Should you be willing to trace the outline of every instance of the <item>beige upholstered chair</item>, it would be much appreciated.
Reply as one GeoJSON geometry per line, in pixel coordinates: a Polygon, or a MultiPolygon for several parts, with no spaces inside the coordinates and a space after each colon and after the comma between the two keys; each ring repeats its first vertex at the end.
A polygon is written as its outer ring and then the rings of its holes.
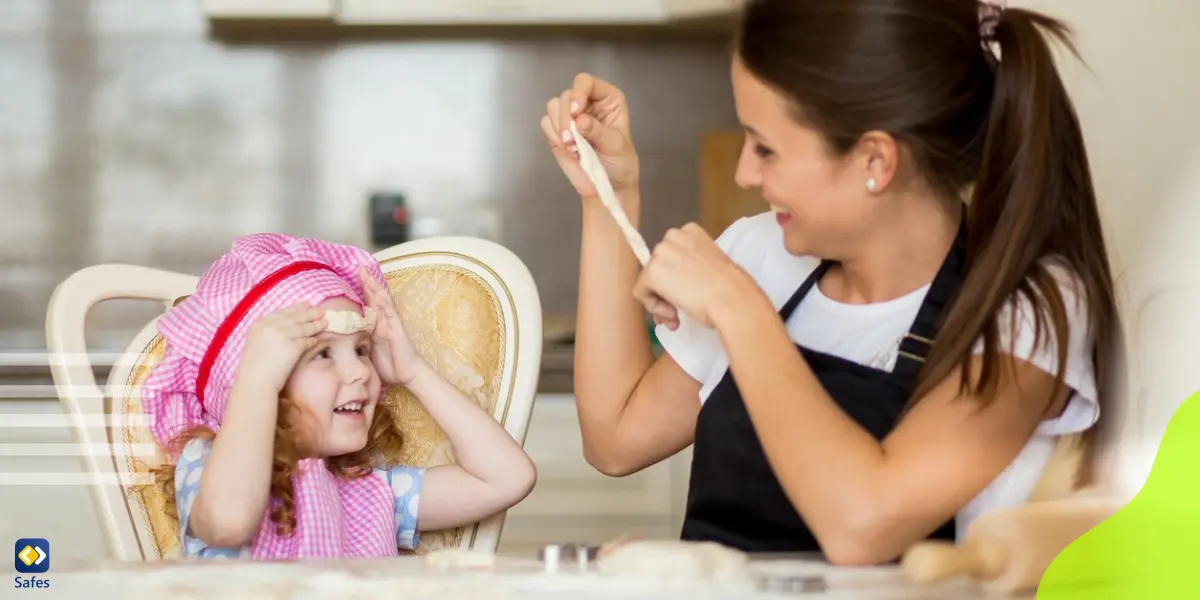
{"type": "MultiPolygon", "coordinates": [[[[163,354],[164,344],[151,322],[138,334],[111,373],[106,389],[100,391],[87,358],[83,322],[94,305],[111,299],[151,299],[169,307],[194,291],[197,277],[127,265],[101,265],[80,270],[61,283],[50,300],[46,327],[54,380],[77,443],[111,445],[112,457],[97,455],[84,457],[84,470],[93,476],[92,496],[112,555],[118,559],[153,560],[177,556],[180,547],[177,522],[153,481],[148,469],[166,458],[145,425],[137,388],[163,354]]],[[[539,297],[530,273],[515,255],[497,244],[473,238],[447,237],[413,241],[377,253],[409,334],[422,355],[457,387],[491,413],[515,439],[524,442],[540,369],[542,320],[539,297]]],[[[432,466],[454,460],[444,434],[407,391],[392,389],[388,396],[399,403],[398,424],[407,436],[400,463],[432,466]]],[[[454,530],[422,533],[418,554],[444,546],[495,551],[505,517],[503,513],[479,523],[454,530]]]]}

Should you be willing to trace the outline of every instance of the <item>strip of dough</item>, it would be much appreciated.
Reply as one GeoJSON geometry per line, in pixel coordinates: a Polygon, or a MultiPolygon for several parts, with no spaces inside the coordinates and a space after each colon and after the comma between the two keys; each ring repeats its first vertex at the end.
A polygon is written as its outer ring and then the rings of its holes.
{"type": "Polygon", "coordinates": [[[326,330],[334,333],[347,334],[363,331],[372,332],[376,321],[376,315],[371,307],[364,307],[364,316],[352,311],[325,311],[325,318],[327,322],[326,330]]]}
{"type": "Polygon", "coordinates": [[[581,167],[598,192],[601,203],[607,208],[621,230],[632,249],[640,264],[644,266],[650,258],[650,250],[640,233],[632,226],[619,201],[603,166],[598,156],[585,138],[578,132],[574,120],[569,126],[579,151],[581,167]]]}

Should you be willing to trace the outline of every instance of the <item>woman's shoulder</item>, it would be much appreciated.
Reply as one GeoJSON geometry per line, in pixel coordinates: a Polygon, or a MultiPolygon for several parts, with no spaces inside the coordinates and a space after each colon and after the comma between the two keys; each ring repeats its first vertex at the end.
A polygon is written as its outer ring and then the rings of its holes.
{"type": "MultiPolygon", "coordinates": [[[[1062,303],[1069,329],[1086,331],[1089,323],[1088,291],[1080,275],[1060,257],[1050,256],[1039,260],[1040,264],[1052,282],[1062,303]]],[[[1028,292],[1021,290],[1014,291],[1002,308],[1001,327],[1008,326],[1019,328],[1034,325],[1037,321],[1035,313],[1053,310],[1050,299],[1033,274],[1025,278],[1033,297],[1028,292]]]]}
{"type": "Polygon", "coordinates": [[[810,256],[795,256],[788,253],[784,245],[782,232],[775,219],[774,213],[769,211],[740,218],[728,226],[716,240],[717,244],[731,260],[743,268],[770,297],[778,305],[788,297],[798,284],[806,278],[821,262],[818,258],[810,256]]]}
{"type": "MultiPolygon", "coordinates": [[[[1064,413],[1058,417],[1041,423],[1040,434],[1059,435],[1082,431],[1094,424],[1099,416],[1098,385],[1093,359],[1095,339],[1088,310],[1087,292],[1082,279],[1066,262],[1055,256],[1042,259],[1042,265],[1052,280],[1063,303],[1066,329],[1066,360],[1062,368],[1066,384],[1073,392],[1064,413]]],[[[1049,320],[1054,311],[1043,291],[1036,284],[1032,286],[1036,300],[1021,292],[1014,292],[1000,312],[998,322],[1000,350],[1028,362],[1053,375],[1059,371],[1059,340],[1053,323],[1049,320]]],[[[982,351],[982,339],[976,345],[977,351],[982,351]]]]}
{"type": "Polygon", "coordinates": [[[779,227],[772,212],[769,211],[753,215],[741,217],[734,221],[718,236],[716,243],[728,254],[732,256],[737,255],[756,254],[765,251],[777,251],[786,253],[783,244],[782,232],[779,227]]]}

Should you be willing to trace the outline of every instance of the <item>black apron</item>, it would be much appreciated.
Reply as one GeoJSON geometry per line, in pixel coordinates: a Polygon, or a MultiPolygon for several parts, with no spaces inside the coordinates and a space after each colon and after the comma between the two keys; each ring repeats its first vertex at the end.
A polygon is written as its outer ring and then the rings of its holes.
{"type": "MultiPolygon", "coordinates": [[[[682,540],[712,541],[748,552],[820,552],[819,544],[783,491],[768,462],[731,371],[727,371],[705,402],[697,421],[685,518],[681,535],[682,540]]],[[[893,371],[883,371],[797,345],[798,350],[828,394],[844,412],[879,441],[894,428],[914,388],[924,357],[936,336],[942,315],[960,289],[965,268],[966,223],[935,277],[907,335],[902,340],[893,371]]],[[[784,323],[833,263],[823,261],[778,312],[784,323]]],[[[935,539],[954,540],[955,528],[953,518],[930,536],[935,539]]]]}

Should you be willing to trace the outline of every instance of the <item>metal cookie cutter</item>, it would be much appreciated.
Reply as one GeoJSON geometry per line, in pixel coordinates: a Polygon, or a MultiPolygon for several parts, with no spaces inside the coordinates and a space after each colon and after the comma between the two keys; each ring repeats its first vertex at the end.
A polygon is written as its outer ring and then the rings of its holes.
{"type": "Polygon", "coordinates": [[[763,575],[759,581],[759,590],[767,592],[776,592],[792,594],[820,593],[828,591],[828,585],[824,577],[818,576],[797,576],[763,575]]]}
{"type": "Polygon", "coordinates": [[[567,570],[583,573],[589,571],[591,563],[595,560],[599,547],[572,543],[557,543],[543,546],[539,551],[539,559],[543,564],[544,571],[548,573],[555,573],[567,570]]]}

